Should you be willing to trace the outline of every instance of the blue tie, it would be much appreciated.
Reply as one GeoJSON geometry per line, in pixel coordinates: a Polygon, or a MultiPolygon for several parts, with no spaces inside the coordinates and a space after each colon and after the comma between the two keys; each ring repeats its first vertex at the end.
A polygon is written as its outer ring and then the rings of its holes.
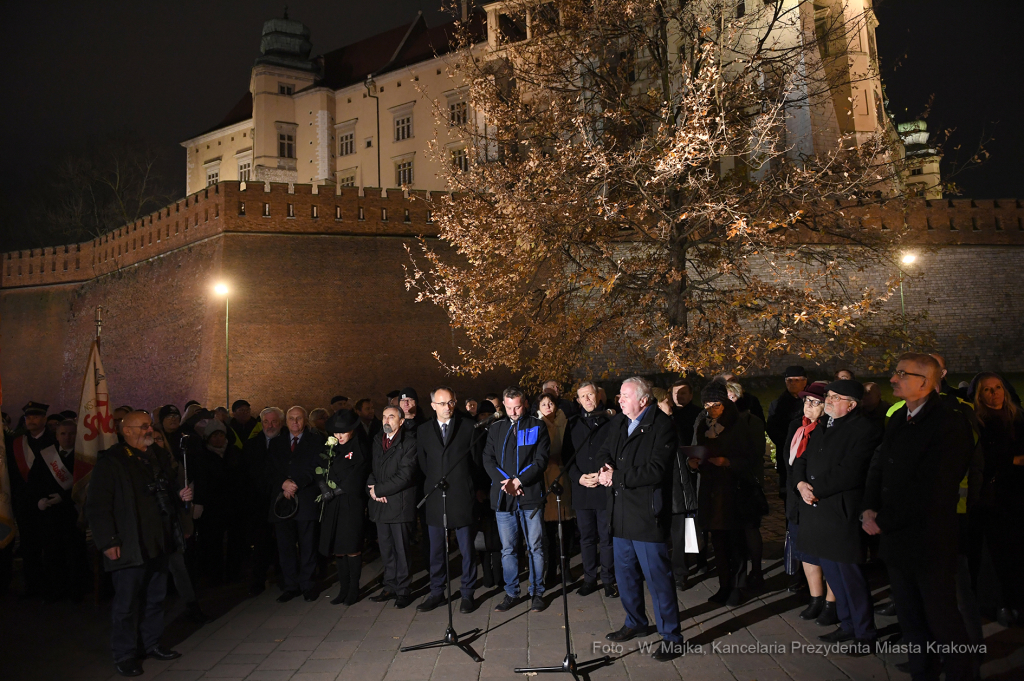
{"type": "Polygon", "coordinates": [[[442,438],[442,443],[446,445],[447,437],[447,429],[448,425],[446,422],[445,424],[441,424],[442,438]]]}

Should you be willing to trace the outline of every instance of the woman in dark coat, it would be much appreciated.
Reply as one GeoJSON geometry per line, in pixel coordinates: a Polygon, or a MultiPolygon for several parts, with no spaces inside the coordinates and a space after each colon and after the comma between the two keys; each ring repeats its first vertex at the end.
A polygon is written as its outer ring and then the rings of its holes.
{"type": "Polygon", "coordinates": [[[997,611],[997,620],[1005,627],[1013,626],[1024,609],[1024,588],[1021,584],[1020,571],[1024,558],[1024,415],[1013,401],[1007,383],[994,373],[983,373],[976,378],[975,411],[980,427],[980,441],[984,459],[984,469],[980,497],[969,510],[971,525],[987,542],[993,565],[1000,587],[1002,602],[997,611]]]}
{"type": "Polygon", "coordinates": [[[335,558],[339,584],[339,593],[330,603],[351,605],[358,601],[366,511],[368,500],[367,481],[371,467],[371,460],[363,439],[354,435],[360,420],[354,411],[342,408],[327,420],[327,432],[331,435],[317,471],[322,505],[321,529],[319,550],[322,555],[335,558]]]}
{"type": "Polygon", "coordinates": [[[746,529],[757,515],[752,503],[756,481],[753,466],[761,464],[764,446],[763,437],[758,439],[755,430],[729,399],[725,383],[713,382],[704,388],[701,395],[705,410],[696,422],[694,444],[710,449],[704,460],[691,459],[689,465],[700,472],[698,499],[698,525],[710,532],[715,554],[720,589],[709,600],[734,606],[743,602],[746,582],[746,529]]]}
{"type": "Polygon", "coordinates": [[[816,428],[823,427],[828,418],[824,416],[825,382],[814,382],[797,395],[804,400],[804,414],[791,423],[786,440],[787,446],[775,455],[779,459],[784,458],[789,487],[785,496],[788,541],[787,568],[794,576],[789,591],[798,591],[801,585],[800,576],[805,577],[811,599],[809,605],[798,615],[805,620],[816,619],[821,626],[836,625],[839,621],[835,613],[835,596],[824,581],[819,559],[812,554],[801,552],[796,546],[799,534],[799,510],[803,502],[795,487],[797,481],[793,472],[793,467],[797,459],[803,456],[807,448],[810,436],[816,428]]]}
{"type": "Polygon", "coordinates": [[[827,420],[812,432],[804,455],[796,459],[793,466],[794,484],[802,502],[799,508],[800,527],[797,548],[818,557],[825,577],[836,597],[836,608],[841,628],[820,638],[827,642],[842,642],[852,638],[859,642],[873,643],[876,637],[871,593],[859,565],[866,560],[866,534],[862,531],[859,517],[862,507],[868,469],[873,455],[883,436],[875,423],[857,411],[857,406],[863,395],[863,386],[854,380],[839,380],[829,384],[826,389],[825,416],[827,420]]]}

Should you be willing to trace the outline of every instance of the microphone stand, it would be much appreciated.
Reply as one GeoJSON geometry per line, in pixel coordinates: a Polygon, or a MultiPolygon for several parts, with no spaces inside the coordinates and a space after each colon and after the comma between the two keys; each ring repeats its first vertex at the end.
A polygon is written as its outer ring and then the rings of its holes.
{"type": "MultiPolygon", "coordinates": [[[[449,544],[448,521],[446,507],[446,499],[449,486],[446,477],[442,476],[437,483],[424,497],[416,507],[424,505],[430,495],[440,489],[442,500],[442,523],[444,531],[444,542],[445,546],[444,557],[446,584],[445,592],[448,614],[448,624],[443,638],[435,641],[409,646],[401,647],[399,652],[404,652],[449,646],[457,647],[464,652],[476,662],[480,662],[484,659],[479,656],[467,642],[461,641],[453,626],[453,614],[451,592],[451,582],[449,552],[449,544]]],[[[479,633],[481,629],[477,628],[466,632],[465,636],[469,637],[479,633]]]]}
{"type": "MultiPolygon", "coordinates": [[[[563,537],[563,522],[561,508],[561,497],[564,489],[559,481],[565,473],[568,466],[575,460],[577,451],[560,468],[559,474],[552,482],[542,498],[554,493],[556,502],[561,581],[566,654],[560,666],[529,667],[518,667],[514,669],[514,673],[541,673],[545,672],[568,673],[577,681],[579,681],[580,667],[588,667],[597,663],[608,664],[611,660],[610,656],[605,656],[582,662],[578,662],[572,648],[571,632],[568,611],[568,586],[566,574],[569,560],[565,554],[565,543],[563,537]]],[[[543,508],[544,503],[531,513],[531,518],[535,517],[543,508]]]]}

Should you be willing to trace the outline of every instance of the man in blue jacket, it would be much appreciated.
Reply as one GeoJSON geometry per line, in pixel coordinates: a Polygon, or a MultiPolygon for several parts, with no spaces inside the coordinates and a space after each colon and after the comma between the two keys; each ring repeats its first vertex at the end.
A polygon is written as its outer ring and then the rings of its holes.
{"type": "Polygon", "coordinates": [[[544,472],[548,464],[550,443],[546,425],[537,417],[526,415],[528,403],[524,393],[518,388],[507,388],[503,394],[503,404],[506,416],[490,425],[482,463],[492,482],[490,494],[491,506],[495,510],[502,549],[502,564],[506,595],[494,611],[504,613],[515,605],[519,597],[518,560],[515,551],[520,532],[524,534],[529,563],[531,610],[537,612],[545,610],[544,593],[543,513],[533,513],[544,504],[544,472]]]}

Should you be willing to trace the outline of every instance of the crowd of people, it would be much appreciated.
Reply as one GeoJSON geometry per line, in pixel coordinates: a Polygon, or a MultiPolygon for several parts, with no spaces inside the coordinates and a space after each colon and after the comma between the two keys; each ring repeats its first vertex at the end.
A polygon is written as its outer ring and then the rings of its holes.
{"type": "MultiPolygon", "coordinates": [[[[612,400],[591,380],[576,384],[572,402],[562,396],[560,383],[548,380],[535,397],[514,386],[478,399],[460,399],[451,387],[434,387],[424,405],[413,387],[390,392],[379,418],[373,400],[336,397],[323,409],[265,407],[257,417],[245,399],[211,411],[194,402],[146,411],[125,405],[114,412],[119,444],[101,453],[93,470],[73,486],[75,414],[48,415],[48,406],[30,401],[16,429],[5,423],[9,475],[28,597],[75,598],[87,588],[86,530],[113,582],[113,657],[118,673],[137,676],[143,658],[173,659],[179,654],[160,645],[168,576],[195,620],[205,620],[194,586],[246,580],[252,597],[266,589],[273,568],[281,601],[320,598],[320,579],[332,564],[339,588],[330,603],[352,605],[366,595],[360,586],[366,551],[380,551],[382,587],[368,598],[404,609],[414,603],[412,576],[421,565],[430,583],[416,609],[425,612],[447,604],[449,540],[460,549],[459,612],[474,612],[478,586],[504,588],[494,611],[547,608],[546,592],[564,579],[581,595],[621,599],[625,623],[606,638],[619,643],[648,633],[643,589],[646,582],[661,643],[652,653],[656,660],[671,660],[684,652],[677,597],[712,566],[719,585],[709,601],[738,607],[764,587],[761,522],[771,512],[764,486],[773,453],[787,524],[785,562],[791,592],[807,592],[810,601],[799,616],[830,628],[819,637],[853,655],[872,654],[876,648],[875,608],[863,567],[870,557],[883,561],[891,587],[890,613],[899,619],[913,679],[936,679],[940,664],[949,680],[975,678],[980,660],[969,644],[981,642],[981,620],[975,595],[983,550],[990,552],[1002,600],[997,619],[1008,627],[1018,619],[1024,597],[1015,569],[1024,557],[1024,421],[1013,386],[992,372],[954,390],[939,355],[908,353],[901,357],[890,378],[895,404],[883,402],[878,384],[858,382],[850,370],[837,371],[832,380],[811,382],[803,366],[785,369],[785,388],[766,412],[732,373],[703,382],[684,376],[664,390],[639,377],[625,379],[612,400]],[[560,574],[561,556],[581,553],[582,581],[560,574]],[[948,646],[940,656],[928,654],[927,642],[948,646]],[[521,560],[526,562],[526,598],[522,592],[521,560]]],[[[12,544],[0,552],[0,578],[9,579],[12,544]]]]}

